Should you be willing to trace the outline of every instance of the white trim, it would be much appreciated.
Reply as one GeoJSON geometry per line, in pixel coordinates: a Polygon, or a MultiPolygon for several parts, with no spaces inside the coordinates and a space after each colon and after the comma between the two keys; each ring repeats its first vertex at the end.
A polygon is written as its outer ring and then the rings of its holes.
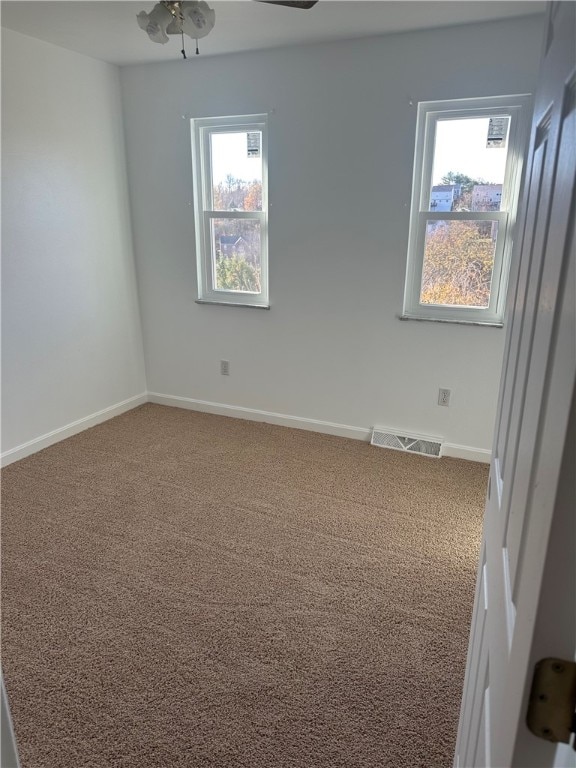
{"type": "MultiPolygon", "coordinates": [[[[360,427],[243,407],[179,396],[148,392],[133,397],[71,423],[0,454],[0,466],[4,467],[54,444],[132,409],[147,402],[173,407],[266,423],[370,442],[373,428],[360,427]]],[[[482,449],[450,443],[443,443],[441,456],[457,458],[489,464],[491,454],[489,450],[482,449]]]]}
{"type": "Polygon", "coordinates": [[[491,455],[491,451],[487,449],[474,448],[474,447],[450,443],[443,443],[442,456],[446,457],[457,458],[483,463],[490,464],[491,455]]]}
{"type": "Polygon", "coordinates": [[[149,401],[145,392],[104,409],[45,434],[16,447],[4,452],[0,456],[0,466],[4,467],[16,461],[26,457],[54,444],[132,409],[149,401]]]}
{"type": "Polygon", "coordinates": [[[196,411],[266,423],[355,439],[369,441],[372,430],[364,428],[271,412],[184,397],[148,392],[149,402],[174,407],[178,407],[196,411]]]}
{"type": "Polygon", "coordinates": [[[9,768],[20,768],[17,745],[13,727],[9,704],[5,688],[3,677],[0,672],[1,701],[0,706],[1,715],[0,720],[1,737],[0,742],[0,764],[9,768]]]}

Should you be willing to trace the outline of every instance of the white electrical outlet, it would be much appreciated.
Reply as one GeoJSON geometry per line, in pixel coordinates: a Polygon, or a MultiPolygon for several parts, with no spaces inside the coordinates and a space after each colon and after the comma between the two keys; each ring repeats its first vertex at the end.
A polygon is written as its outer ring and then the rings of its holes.
{"type": "Polygon", "coordinates": [[[447,407],[450,405],[451,389],[440,388],[438,391],[438,405],[441,406],[447,407]]]}
{"type": "Polygon", "coordinates": [[[230,364],[228,360],[221,360],[220,363],[220,371],[221,375],[229,375],[230,373],[230,364]]]}

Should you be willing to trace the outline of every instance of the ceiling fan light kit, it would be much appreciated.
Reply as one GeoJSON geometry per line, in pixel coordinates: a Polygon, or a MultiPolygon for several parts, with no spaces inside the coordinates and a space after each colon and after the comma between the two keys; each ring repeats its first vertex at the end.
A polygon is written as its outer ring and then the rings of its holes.
{"type": "MultiPolygon", "coordinates": [[[[150,14],[142,10],[137,16],[138,24],[148,35],[153,42],[164,44],[169,41],[169,35],[182,35],[182,56],[186,59],[184,47],[184,34],[195,40],[206,36],[215,26],[215,11],[203,0],[162,0],[154,6],[150,14]]],[[[264,3],[303,9],[310,9],[316,4],[317,0],[258,0],[264,3]]],[[[195,53],[199,53],[197,46],[195,53]]]]}
{"type": "Polygon", "coordinates": [[[186,35],[195,40],[207,36],[215,24],[215,11],[203,0],[180,1],[176,0],[163,0],[157,4],[149,14],[142,10],[137,16],[138,25],[145,30],[152,41],[163,44],[169,42],[169,35],[186,35]]]}

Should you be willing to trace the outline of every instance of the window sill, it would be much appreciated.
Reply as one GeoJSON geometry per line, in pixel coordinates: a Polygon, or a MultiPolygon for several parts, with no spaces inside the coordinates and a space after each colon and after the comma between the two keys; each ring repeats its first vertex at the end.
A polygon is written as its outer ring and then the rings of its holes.
{"type": "Polygon", "coordinates": [[[463,320],[461,319],[457,320],[440,318],[420,317],[405,314],[397,316],[399,320],[404,321],[411,320],[409,321],[427,322],[442,323],[481,326],[499,328],[503,328],[503,323],[499,322],[470,320],[463,320]]]}
{"type": "Polygon", "coordinates": [[[270,305],[256,304],[245,303],[229,302],[216,300],[202,299],[198,299],[194,302],[198,304],[213,305],[224,306],[242,308],[250,308],[268,310],[270,309],[270,305]]]}

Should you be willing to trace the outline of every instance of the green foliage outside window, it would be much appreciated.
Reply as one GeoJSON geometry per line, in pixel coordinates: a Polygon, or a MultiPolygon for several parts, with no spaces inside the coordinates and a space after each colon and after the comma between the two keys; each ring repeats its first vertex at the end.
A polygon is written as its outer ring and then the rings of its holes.
{"type": "Polygon", "coordinates": [[[247,292],[260,293],[261,289],[260,284],[260,271],[252,265],[244,258],[240,256],[225,257],[218,252],[216,262],[216,287],[220,290],[242,291],[247,292]]]}

